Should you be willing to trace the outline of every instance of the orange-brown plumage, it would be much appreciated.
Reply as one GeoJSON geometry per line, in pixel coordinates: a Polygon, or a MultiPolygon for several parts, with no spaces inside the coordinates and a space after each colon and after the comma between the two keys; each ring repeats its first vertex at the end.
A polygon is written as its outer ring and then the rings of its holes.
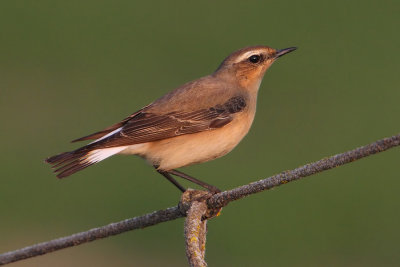
{"type": "MultiPolygon", "coordinates": [[[[265,46],[256,46],[238,50],[227,57],[213,74],[185,84],[131,115],[120,122],[93,134],[75,140],[72,142],[95,139],[95,141],[74,151],[60,154],[46,159],[56,170],[57,177],[63,178],[115,154],[136,154],[144,158],[157,168],[159,172],[165,176],[182,190],[183,189],[169,174],[179,175],[183,173],[172,170],[177,168],[214,159],[224,155],[232,150],[249,131],[256,111],[257,93],[263,77],[266,71],[277,58],[296,49],[292,48],[278,50],[265,46]]],[[[190,177],[209,189],[214,187],[190,177]]]]}

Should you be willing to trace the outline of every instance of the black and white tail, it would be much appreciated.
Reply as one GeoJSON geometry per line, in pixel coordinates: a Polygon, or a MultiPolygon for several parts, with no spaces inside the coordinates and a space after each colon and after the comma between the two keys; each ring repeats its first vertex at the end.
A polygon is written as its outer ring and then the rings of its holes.
{"type": "Polygon", "coordinates": [[[126,146],[114,147],[109,148],[91,149],[87,148],[90,146],[85,146],[74,151],[66,152],[48,158],[44,161],[52,165],[52,167],[58,178],[63,178],[68,176],[83,169],[101,161],[111,156],[120,152],[126,148],[126,146]]]}

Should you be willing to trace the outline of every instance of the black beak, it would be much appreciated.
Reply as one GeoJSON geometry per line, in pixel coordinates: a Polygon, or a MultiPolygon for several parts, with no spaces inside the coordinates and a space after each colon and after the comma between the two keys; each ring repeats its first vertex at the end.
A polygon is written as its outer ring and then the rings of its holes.
{"type": "Polygon", "coordinates": [[[290,48],[281,49],[276,51],[275,58],[278,58],[297,49],[297,47],[288,47],[290,48]]]}

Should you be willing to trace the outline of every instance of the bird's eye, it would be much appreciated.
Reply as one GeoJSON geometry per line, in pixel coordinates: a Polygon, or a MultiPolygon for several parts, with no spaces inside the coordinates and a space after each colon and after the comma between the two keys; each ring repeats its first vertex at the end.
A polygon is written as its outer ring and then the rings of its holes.
{"type": "Polygon", "coordinates": [[[253,55],[249,57],[248,60],[252,63],[256,63],[260,62],[261,58],[261,56],[259,55],[253,55]]]}

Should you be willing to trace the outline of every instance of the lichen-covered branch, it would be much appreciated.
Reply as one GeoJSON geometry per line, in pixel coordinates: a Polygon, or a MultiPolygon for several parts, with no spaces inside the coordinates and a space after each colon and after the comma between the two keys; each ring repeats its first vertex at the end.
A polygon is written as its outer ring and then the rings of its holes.
{"type": "MultiPolygon", "coordinates": [[[[203,267],[207,266],[207,265],[204,259],[205,255],[205,247],[207,227],[207,219],[203,219],[207,212],[208,208],[206,204],[206,199],[207,198],[211,197],[206,195],[206,197],[202,199],[190,199],[190,207],[187,212],[184,229],[185,236],[186,250],[186,254],[190,267],[203,267]]],[[[208,194],[207,192],[201,191],[196,191],[202,193],[208,194]]],[[[185,195],[187,191],[183,194],[185,195]]]]}
{"type": "MultiPolygon", "coordinates": [[[[292,170],[286,171],[268,178],[216,194],[206,200],[208,208],[206,214],[215,214],[221,207],[226,206],[229,202],[240,199],[249,195],[263,191],[296,180],[327,170],[340,166],[371,155],[381,152],[400,145],[400,134],[391,137],[382,139],[372,143],[347,152],[328,157],[292,170]]],[[[0,254],[0,265],[9,263],[40,255],[64,248],[78,245],[98,239],[122,233],[127,231],[146,227],[186,216],[181,207],[177,206],[147,214],[146,215],[125,220],[65,237],[37,244],[17,250],[0,254]]]]}

